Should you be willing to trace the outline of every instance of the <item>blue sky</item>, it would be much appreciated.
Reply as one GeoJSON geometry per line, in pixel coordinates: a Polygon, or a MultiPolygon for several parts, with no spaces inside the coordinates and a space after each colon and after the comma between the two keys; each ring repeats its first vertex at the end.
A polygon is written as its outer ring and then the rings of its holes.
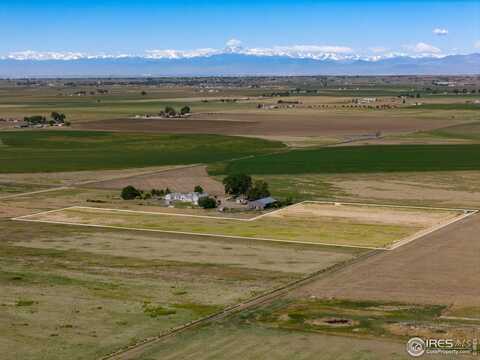
{"type": "Polygon", "coordinates": [[[245,48],[271,48],[276,46],[286,49],[297,46],[312,45],[355,54],[367,54],[394,52],[415,53],[430,52],[440,54],[480,52],[480,0],[446,1],[419,0],[387,1],[374,0],[360,1],[285,1],[281,0],[271,1],[215,1],[155,1],[151,0],[123,1],[77,1],[42,0],[20,1],[0,0],[0,55],[27,50],[41,51],[121,54],[142,53],[147,50],[164,49],[192,50],[202,48],[222,49],[230,38],[238,39],[245,48]]]}

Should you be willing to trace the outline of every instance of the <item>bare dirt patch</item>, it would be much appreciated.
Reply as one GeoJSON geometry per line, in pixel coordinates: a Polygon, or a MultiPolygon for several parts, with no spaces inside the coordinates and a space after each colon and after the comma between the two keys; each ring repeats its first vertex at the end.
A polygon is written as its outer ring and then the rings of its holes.
{"type": "Polygon", "coordinates": [[[176,166],[165,166],[161,167],[154,167],[112,170],[85,171],[63,172],[35,173],[16,173],[0,174],[0,182],[9,182],[33,184],[38,185],[61,186],[69,186],[80,183],[98,181],[109,180],[138,175],[176,168],[176,166]]]}
{"type": "Polygon", "coordinates": [[[120,189],[128,185],[145,190],[156,189],[163,189],[168,188],[173,191],[186,192],[192,191],[196,185],[200,185],[204,190],[210,194],[220,196],[224,194],[224,189],[221,183],[208,176],[205,166],[195,166],[191,167],[186,167],[142,175],[137,175],[87,184],[88,187],[103,189],[120,189]]]}
{"type": "Polygon", "coordinates": [[[393,113],[373,112],[319,111],[295,110],[290,112],[280,111],[265,113],[255,111],[197,114],[189,119],[172,120],[138,119],[111,119],[78,124],[78,128],[97,130],[140,131],[150,131],[170,133],[209,133],[233,135],[306,137],[319,136],[343,136],[363,134],[374,134],[378,131],[385,133],[406,133],[421,130],[429,130],[454,124],[459,122],[458,120],[429,118],[419,119],[415,115],[402,112],[393,113]]]}

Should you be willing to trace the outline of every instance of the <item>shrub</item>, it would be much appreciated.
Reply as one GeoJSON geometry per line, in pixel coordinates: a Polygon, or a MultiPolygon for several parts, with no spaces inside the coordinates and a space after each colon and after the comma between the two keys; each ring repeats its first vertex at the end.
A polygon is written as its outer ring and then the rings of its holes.
{"type": "Polygon", "coordinates": [[[204,188],[203,190],[202,186],[198,185],[194,187],[194,192],[201,193],[203,193],[204,192],[204,188]]]}
{"type": "Polygon", "coordinates": [[[217,202],[214,198],[210,197],[203,197],[199,199],[198,204],[201,207],[205,209],[209,209],[216,208],[217,206],[217,202]]]}

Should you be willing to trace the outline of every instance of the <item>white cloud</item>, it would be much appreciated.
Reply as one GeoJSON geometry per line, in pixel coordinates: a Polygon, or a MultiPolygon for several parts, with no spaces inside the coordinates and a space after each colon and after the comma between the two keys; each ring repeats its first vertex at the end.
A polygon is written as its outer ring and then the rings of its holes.
{"type": "Polygon", "coordinates": [[[404,46],[405,49],[418,55],[439,55],[443,52],[438,48],[434,46],[423,42],[420,42],[415,45],[408,45],[404,46]]]}
{"type": "Polygon", "coordinates": [[[433,34],[434,34],[438,36],[444,36],[448,35],[449,32],[448,29],[442,28],[437,28],[433,29],[433,34]]]}
{"type": "Polygon", "coordinates": [[[479,40],[474,43],[474,47],[477,49],[480,49],[480,40],[479,40]]]}

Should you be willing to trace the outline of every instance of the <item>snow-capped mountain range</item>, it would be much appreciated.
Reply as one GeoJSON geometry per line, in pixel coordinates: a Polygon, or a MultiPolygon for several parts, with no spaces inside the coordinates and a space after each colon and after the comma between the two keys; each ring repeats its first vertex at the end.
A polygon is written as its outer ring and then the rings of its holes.
{"type": "Polygon", "coordinates": [[[0,77],[51,77],[100,76],[225,76],[248,75],[435,75],[480,74],[480,54],[458,55],[443,55],[427,44],[417,44],[413,54],[401,53],[385,53],[370,55],[355,54],[351,48],[339,46],[299,45],[291,46],[278,46],[270,48],[243,48],[235,40],[231,40],[225,49],[220,50],[209,48],[190,50],[149,50],[142,54],[88,54],[77,52],[46,52],[28,51],[14,52],[0,58],[0,77]]]}

